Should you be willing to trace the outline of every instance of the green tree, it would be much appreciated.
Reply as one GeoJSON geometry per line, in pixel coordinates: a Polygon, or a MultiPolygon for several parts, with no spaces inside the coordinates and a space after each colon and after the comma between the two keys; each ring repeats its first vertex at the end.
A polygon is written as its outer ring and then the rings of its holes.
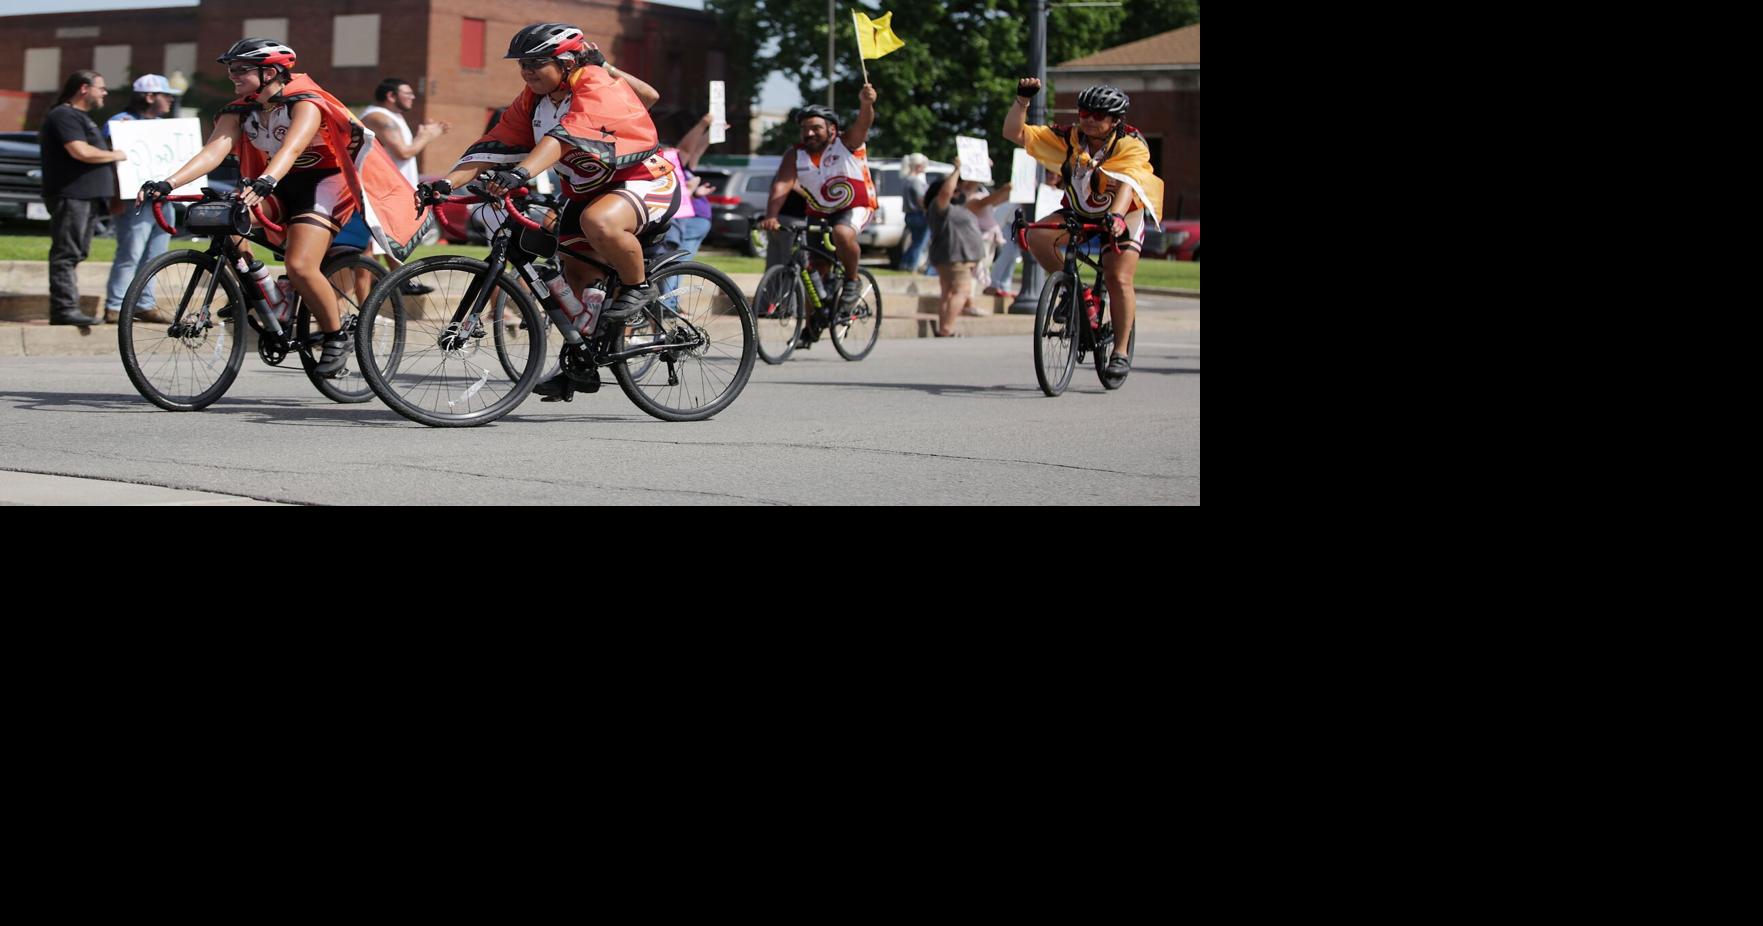
{"type": "MultiPolygon", "coordinates": [[[[988,138],[995,153],[1006,149],[1001,130],[1018,78],[1027,72],[1029,0],[882,0],[882,7],[855,6],[871,16],[893,13],[893,28],[907,46],[869,64],[869,75],[878,92],[878,117],[870,142],[879,157],[921,151],[942,161],[954,157],[956,134],[988,138]]],[[[730,107],[751,104],[761,84],[773,72],[793,78],[806,101],[822,102],[826,94],[827,7],[824,0],[708,0],[706,8],[719,15],[731,46],[730,61],[751,61],[751,68],[731,80],[730,107]]],[[[1049,62],[1055,64],[1198,20],[1198,0],[1128,0],[1122,8],[1062,8],[1051,11],[1048,34],[1049,62]]],[[[862,77],[848,4],[842,4],[836,13],[835,106],[848,119],[854,116],[862,77]]],[[[778,154],[798,137],[793,124],[782,125],[769,135],[760,151],[778,154]]]]}

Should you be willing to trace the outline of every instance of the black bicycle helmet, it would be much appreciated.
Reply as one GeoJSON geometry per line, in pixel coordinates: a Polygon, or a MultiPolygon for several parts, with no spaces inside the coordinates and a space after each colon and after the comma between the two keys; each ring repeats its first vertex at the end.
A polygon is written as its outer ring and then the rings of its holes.
{"type": "Polygon", "coordinates": [[[296,66],[296,53],[289,47],[280,41],[264,38],[245,38],[236,43],[216,59],[217,63],[245,62],[267,67],[279,67],[285,70],[296,66]]]}
{"type": "Polygon", "coordinates": [[[1097,85],[1084,90],[1078,97],[1078,108],[1113,116],[1117,118],[1125,116],[1130,105],[1130,99],[1126,93],[1112,86],[1106,85],[1097,85]]]}
{"type": "Polygon", "coordinates": [[[829,107],[820,105],[809,105],[797,110],[795,120],[798,124],[810,118],[823,118],[836,129],[840,126],[840,118],[837,112],[829,107]]]}
{"type": "Polygon", "coordinates": [[[584,32],[579,28],[568,24],[552,22],[530,25],[518,31],[511,40],[505,59],[514,59],[530,57],[554,57],[582,52],[587,46],[584,32]]]}

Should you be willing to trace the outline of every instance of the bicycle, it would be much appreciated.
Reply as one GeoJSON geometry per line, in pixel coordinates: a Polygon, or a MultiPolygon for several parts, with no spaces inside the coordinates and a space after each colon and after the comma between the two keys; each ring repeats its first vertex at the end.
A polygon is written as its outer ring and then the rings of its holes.
{"type": "MultiPolygon", "coordinates": [[[[1104,231],[1103,226],[1083,223],[1067,212],[1060,221],[1029,223],[1019,208],[1011,229],[1027,260],[1033,258],[1025,236],[1028,229],[1063,229],[1067,234],[1064,268],[1050,275],[1042,289],[1036,314],[1034,338],[1034,357],[1037,380],[1044,393],[1051,398],[1061,395],[1069,384],[1077,363],[1082,363],[1086,352],[1093,355],[1096,372],[1105,390],[1119,390],[1129,374],[1111,375],[1106,369],[1114,338],[1107,307],[1107,291],[1102,279],[1102,266],[1081,250],[1087,236],[1104,231]],[[1091,285],[1083,287],[1079,261],[1096,271],[1091,285]]],[[[1133,356],[1137,333],[1136,326],[1125,351],[1129,362],[1133,356]]]]}
{"type": "MultiPolygon", "coordinates": [[[[327,399],[348,405],[372,400],[374,394],[362,378],[346,368],[333,378],[317,373],[314,351],[325,339],[306,301],[295,290],[286,297],[293,301],[279,312],[271,309],[257,284],[241,279],[236,266],[244,257],[235,239],[244,238],[284,258],[284,249],[268,242],[263,230],[284,231],[254,208],[249,211],[235,198],[204,187],[200,195],[171,196],[152,202],[155,220],[171,235],[178,229],[164,218],[163,202],[194,202],[203,219],[187,221],[188,229],[212,235],[208,250],[173,249],[145,263],[129,287],[118,320],[118,346],[125,371],[141,395],[166,411],[202,410],[225,394],[239,374],[244,354],[243,326],[247,324],[258,334],[257,354],[270,367],[280,366],[291,352],[298,355],[310,381],[327,399]],[[148,295],[153,305],[149,312],[170,311],[169,325],[134,316],[148,295]],[[214,306],[217,290],[225,296],[226,306],[214,306]]],[[[354,329],[360,304],[368,295],[361,273],[381,280],[388,271],[358,250],[338,248],[329,253],[320,267],[334,289],[345,332],[354,329]]],[[[381,350],[393,364],[402,349],[402,323],[383,329],[381,350]]]]}
{"type": "Polygon", "coordinates": [[[857,308],[848,315],[839,312],[839,297],[846,282],[841,277],[830,293],[824,291],[811,267],[811,257],[842,271],[842,266],[828,243],[817,244],[807,238],[813,232],[830,235],[832,227],[819,223],[784,224],[780,229],[792,236],[790,260],[764,272],[755,295],[754,309],[760,331],[758,352],[769,365],[783,364],[796,349],[805,323],[808,329],[808,344],[815,343],[822,332],[830,332],[835,350],[848,361],[861,361],[872,351],[879,336],[882,314],[882,301],[876,279],[866,268],[858,271],[863,288],[857,308]]]}
{"type": "Polygon", "coordinates": [[[751,308],[730,279],[715,268],[682,260],[683,252],[662,252],[657,246],[664,228],[644,237],[646,278],[660,291],[662,282],[677,278],[680,284],[625,323],[608,323],[602,315],[585,337],[548,287],[548,274],[561,273],[554,260],[557,249],[604,272],[608,306],[621,288],[616,270],[593,255],[563,246],[544,224],[525,215],[524,206],[550,211],[546,221],[560,217],[561,201],[521,188],[496,200],[474,183],[448,202],[495,202],[516,221],[506,222],[492,235],[487,260],[442,255],[411,262],[381,280],[362,309],[359,345],[366,345],[387,302],[405,307],[410,345],[393,372],[364,352],[359,357],[367,384],[387,405],[408,419],[434,427],[480,426],[503,417],[531,394],[544,365],[548,324],[555,323],[565,339],[558,360],[568,378],[563,400],[571,401],[576,391],[598,392],[600,367],[610,367],[625,395],[642,411],[667,421],[703,420],[721,412],[741,393],[752,371],[755,339],[751,308]],[[433,291],[422,298],[403,295],[400,287],[418,278],[433,291]],[[495,366],[480,357],[486,337],[495,350],[495,366]],[[533,233],[514,237],[516,223],[533,233]]]}

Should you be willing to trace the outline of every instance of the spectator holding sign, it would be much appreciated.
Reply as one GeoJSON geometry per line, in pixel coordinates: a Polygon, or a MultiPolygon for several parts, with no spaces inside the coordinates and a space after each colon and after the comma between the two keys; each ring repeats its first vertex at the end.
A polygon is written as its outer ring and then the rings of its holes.
{"type": "MultiPolygon", "coordinates": [[[[159,226],[150,208],[142,208],[129,201],[115,218],[116,255],[107,281],[104,320],[113,324],[118,321],[124,298],[139,266],[165,252],[169,247],[170,235],[159,226]]],[[[106,122],[104,129],[107,138],[112,137],[112,127],[120,122],[166,118],[182,91],[173,90],[164,76],[149,73],[133,83],[134,96],[127,108],[106,122]]],[[[144,291],[135,315],[156,322],[153,294],[144,291]]],[[[162,321],[169,323],[171,317],[165,316],[162,321]]]]}
{"type": "Polygon", "coordinates": [[[79,70],[69,76],[55,106],[47,113],[39,133],[43,171],[43,196],[51,215],[50,286],[50,324],[89,326],[99,322],[80,311],[76,266],[87,257],[97,220],[108,210],[110,197],[115,191],[115,179],[110,164],[127,159],[125,154],[111,150],[89,113],[102,108],[108,92],[105,78],[94,70],[79,70]]]}
{"type": "Polygon", "coordinates": [[[985,255],[980,218],[1009,198],[1010,184],[1006,183],[988,198],[975,198],[981,187],[978,181],[961,181],[961,158],[954,161],[955,173],[944,177],[931,196],[928,209],[931,227],[930,262],[936,266],[941,293],[939,326],[935,333],[937,337],[956,337],[955,324],[958,316],[972,309],[973,270],[985,255]]]}

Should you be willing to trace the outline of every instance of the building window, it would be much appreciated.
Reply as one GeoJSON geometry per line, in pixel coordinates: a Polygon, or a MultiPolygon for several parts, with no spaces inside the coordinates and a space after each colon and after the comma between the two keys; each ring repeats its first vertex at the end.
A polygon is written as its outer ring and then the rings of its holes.
{"type": "Polygon", "coordinates": [[[180,72],[187,78],[195,74],[197,57],[197,43],[167,43],[164,48],[164,74],[169,77],[173,72],[180,72]]]}
{"type": "Polygon", "coordinates": [[[351,67],[378,66],[379,60],[380,14],[363,14],[359,15],[341,15],[333,17],[332,67],[351,67]]]}
{"type": "Polygon", "coordinates": [[[100,45],[94,47],[93,69],[105,76],[107,84],[114,88],[121,88],[132,84],[131,66],[132,54],[130,45],[100,45]]]}
{"type": "Polygon", "coordinates": [[[481,70],[485,68],[486,54],[486,21],[482,19],[464,18],[462,22],[460,61],[460,68],[481,70]]]}
{"type": "Polygon", "coordinates": [[[242,38],[259,37],[273,39],[284,43],[288,42],[289,18],[261,18],[244,20],[242,38]]]}
{"type": "Polygon", "coordinates": [[[25,72],[23,89],[28,92],[58,92],[61,88],[61,48],[26,48],[24,58],[25,72]]]}

